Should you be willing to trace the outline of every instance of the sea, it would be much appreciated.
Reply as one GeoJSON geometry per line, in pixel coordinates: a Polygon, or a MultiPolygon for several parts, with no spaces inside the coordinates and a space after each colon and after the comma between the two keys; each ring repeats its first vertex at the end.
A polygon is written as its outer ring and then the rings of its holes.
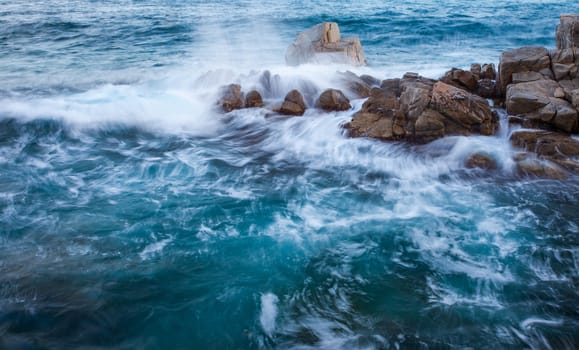
{"type": "Polygon", "coordinates": [[[513,157],[520,151],[510,146],[506,112],[499,110],[501,127],[495,136],[447,137],[422,146],[349,137],[343,127],[365,101],[352,98],[352,110],[327,113],[310,107],[303,117],[281,118],[264,107],[221,113],[216,103],[220,86],[238,82],[244,91],[259,89],[267,105],[281,102],[288,91],[300,88],[311,107],[316,96],[327,88],[345,88],[338,78],[341,71],[370,75],[380,79],[401,77],[406,71],[437,79],[452,67],[468,69],[472,63],[498,63],[501,52],[530,44],[554,49],[559,14],[579,12],[576,0],[405,1],[139,0],[0,0],[0,350],[102,349],[579,349],[579,178],[552,180],[517,176],[513,157]],[[369,66],[351,67],[337,64],[285,66],[285,50],[298,33],[324,20],[338,22],[343,37],[359,36],[369,66]],[[497,169],[490,172],[465,168],[465,159],[479,151],[496,160],[497,169]]]}

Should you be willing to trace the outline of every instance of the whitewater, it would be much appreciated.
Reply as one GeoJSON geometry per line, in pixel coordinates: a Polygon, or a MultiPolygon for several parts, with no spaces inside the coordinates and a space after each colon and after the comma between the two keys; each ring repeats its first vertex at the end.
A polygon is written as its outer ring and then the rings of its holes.
{"type": "Polygon", "coordinates": [[[351,71],[383,79],[399,77],[410,71],[436,79],[453,67],[469,69],[471,63],[498,63],[500,52],[529,44],[554,48],[554,32],[561,13],[579,13],[575,1],[446,1],[444,5],[426,0],[348,2],[344,1],[288,2],[241,0],[214,2],[192,0],[92,1],[0,1],[0,349],[576,349],[579,345],[579,179],[549,180],[517,177],[513,157],[518,152],[507,139],[513,130],[500,110],[501,128],[495,136],[447,137],[422,146],[349,137],[343,127],[362,106],[364,99],[353,99],[351,111],[326,113],[310,107],[303,117],[283,118],[262,107],[219,113],[216,103],[220,86],[232,83],[260,90],[268,104],[280,103],[289,90],[298,89],[311,99],[327,88],[345,88],[337,72],[351,71]],[[318,65],[286,66],[283,54],[298,32],[324,21],[338,21],[343,35],[359,35],[369,66],[318,65]],[[491,174],[463,165],[471,154],[483,151],[497,161],[498,169],[491,174]]]}

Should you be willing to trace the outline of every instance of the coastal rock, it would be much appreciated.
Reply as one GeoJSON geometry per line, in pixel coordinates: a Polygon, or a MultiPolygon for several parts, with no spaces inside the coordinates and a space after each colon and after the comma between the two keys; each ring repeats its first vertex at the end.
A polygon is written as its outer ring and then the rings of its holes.
{"type": "Polygon", "coordinates": [[[232,84],[225,86],[220,89],[220,98],[218,103],[223,111],[227,113],[233,111],[231,110],[240,109],[244,107],[244,101],[243,96],[241,90],[241,86],[238,84],[232,84]]]}
{"type": "Polygon", "coordinates": [[[507,111],[510,115],[515,115],[524,119],[528,119],[539,123],[538,126],[542,123],[566,132],[572,132],[577,125],[578,113],[574,106],[567,101],[555,96],[561,96],[561,88],[557,82],[550,80],[537,80],[523,83],[509,85],[507,89],[506,103],[507,111]]]}
{"type": "Polygon", "coordinates": [[[560,23],[557,27],[556,34],[556,45],[559,50],[572,48],[576,47],[579,48],[579,14],[566,14],[560,16],[560,23]]]}
{"type": "Polygon", "coordinates": [[[295,40],[288,48],[286,52],[286,62],[288,65],[295,66],[306,63],[341,63],[359,66],[366,65],[366,61],[360,41],[357,37],[345,38],[341,38],[340,31],[337,23],[333,22],[323,22],[299,34],[295,40]]]}
{"type": "Polygon", "coordinates": [[[526,177],[534,177],[546,179],[563,180],[569,177],[566,171],[556,164],[552,162],[547,160],[534,158],[529,156],[517,161],[516,162],[516,172],[519,176],[526,177]]]}
{"type": "Polygon", "coordinates": [[[470,72],[478,79],[482,78],[481,77],[482,69],[481,65],[477,63],[472,63],[474,64],[471,64],[470,72]]]}
{"type": "Polygon", "coordinates": [[[511,135],[510,140],[513,146],[521,148],[536,155],[541,160],[546,160],[559,166],[575,174],[579,174],[579,141],[565,134],[554,132],[539,130],[523,130],[515,132],[511,135]]]}
{"type": "Polygon", "coordinates": [[[574,79],[577,75],[578,70],[579,62],[576,62],[575,49],[571,48],[567,48],[569,49],[556,50],[550,51],[551,61],[551,69],[553,73],[555,80],[559,81],[566,79],[574,79]]]}
{"type": "Polygon", "coordinates": [[[356,113],[351,122],[347,123],[345,127],[349,130],[349,135],[352,137],[368,137],[388,141],[394,140],[393,122],[393,118],[389,117],[384,117],[378,114],[363,112],[356,113]]]}
{"type": "Polygon", "coordinates": [[[485,153],[477,152],[468,157],[465,162],[465,167],[469,169],[497,170],[497,163],[492,157],[485,153]]]}
{"type": "Polygon", "coordinates": [[[261,95],[257,90],[253,90],[248,93],[247,94],[245,100],[245,106],[248,108],[259,107],[263,107],[264,105],[263,100],[261,95]]]}
{"type": "Polygon", "coordinates": [[[503,52],[500,57],[499,70],[499,86],[501,94],[505,93],[508,85],[512,83],[512,77],[513,73],[526,72],[526,71],[537,72],[547,76],[551,75],[550,66],[551,64],[549,55],[547,50],[543,47],[529,46],[503,52]]]}
{"type": "Polygon", "coordinates": [[[449,85],[442,82],[437,82],[433,87],[431,103],[430,105],[432,109],[436,110],[455,123],[463,127],[467,133],[479,133],[482,135],[489,135],[493,134],[496,126],[494,120],[490,107],[485,99],[458,88],[449,85]]]}
{"type": "Polygon", "coordinates": [[[301,116],[305,113],[306,107],[304,99],[301,93],[297,90],[292,90],[286,95],[283,103],[279,111],[280,114],[286,115],[301,116]]]}
{"type": "Polygon", "coordinates": [[[480,77],[482,79],[486,79],[495,80],[496,78],[496,69],[494,63],[489,63],[491,64],[483,64],[481,68],[481,72],[480,77]]]}
{"type": "Polygon", "coordinates": [[[335,89],[326,89],[320,96],[316,104],[320,108],[326,111],[342,111],[349,110],[351,107],[350,102],[342,92],[342,91],[335,89]]]}
{"type": "Polygon", "coordinates": [[[463,69],[452,68],[451,70],[446,72],[444,76],[441,80],[445,83],[465,90],[471,92],[476,90],[477,86],[477,77],[471,71],[461,70],[463,69]]]}
{"type": "Polygon", "coordinates": [[[495,80],[487,79],[480,79],[477,83],[477,88],[475,93],[480,96],[484,98],[492,98],[496,96],[497,95],[496,88],[496,82],[495,80]]]}
{"type": "Polygon", "coordinates": [[[349,71],[344,72],[340,72],[337,74],[339,82],[342,85],[346,88],[346,95],[349,95],[350,98],[366,98],[370,96],[370,92],[372,88],[368,83],[354,73],[349,71]]]}
{"type": "Polygon", "coordinates": [[[351,137],[369,137],[389,141],[402,139],[405,133],[400,121],[404,117],[399,108],[398,98],[393,91],[377,88],[373,88],[369,97],[363,105],[360,111],[354,115],[351,122],[345,125],[351,137]]]}
{"type": "Polygon", "coordinates": [[[426,109],[419,116],[414,125],[414,134],[412,140],[416,143],[422,144],[430,142],[445,136],[445,117],[437,111],[430,109],[426,109]]]}

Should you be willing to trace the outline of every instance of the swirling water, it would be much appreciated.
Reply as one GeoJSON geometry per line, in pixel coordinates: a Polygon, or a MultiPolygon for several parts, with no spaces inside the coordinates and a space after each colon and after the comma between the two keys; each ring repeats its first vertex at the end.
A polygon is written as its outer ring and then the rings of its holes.
{"type": "Polygon", "coordinates": [[[294,86],[314,93],[336,85],[335,72],[352,68],[337,66],[284,67],[284,50],[297,32],[326,19],[339,22],[343,33],[360,35],[370,66],[356,71],[384,78],[412,70],[434,78],[452,66],[467,67],[473,62],[496,62],[501,51],[523,45],[554,46],[554,30],[560,13],[579,11],[574,1],[446,1],[444,6],[431,1],[302,2],[244,1],[212,2],[167,0],[127,1],[50,0],[44,2],[0,1],[0,349],[416,349],[494,348],[572,349],[579,347],[579,211],[577,178],[560,181],[515,178],[506,128],[494,137],[449,137],[421,147],[346,137],[341,127],[364,102],[356,99],[352,111],[322,114],[311,108],[303,118],[278,119],[263,109],[249,109],[221,116],[213,108],[218,86],[234,81],[266,91],[261,75],[266,68],[280,77],[267,89],[266,101],[277,102],[294,86]],[[500,168],[491,177],[463,167],[464,159],[480,149],[495,157],[500,168]]]}

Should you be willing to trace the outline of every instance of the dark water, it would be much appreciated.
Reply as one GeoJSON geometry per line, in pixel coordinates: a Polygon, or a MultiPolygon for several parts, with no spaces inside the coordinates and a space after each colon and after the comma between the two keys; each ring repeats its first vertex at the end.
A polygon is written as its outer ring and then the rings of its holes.
{"type": "Polygon", "coordinates": [[[335,84],[335,72],[345,67],[284,67],[284,50],[297,32],[325,19],[339,22],[343,33],[359,35],[371,66],[356,71],[389,78],[410,69],[435,78],[451,66],[467,67],[473,62],[497,62],[500,51],[523,45],[554,46],[554,29],[560,13],[578,12],[574,2],[449,2],[444,6],[426,1],[350,3],[346,2],[162,1],[96,1],[0,2],[0,349],[495,349],[573,349],[579,347],[579,180],[574,178],[563,181],[515,178],[507,129],[493,137],[450,137],[421,147],[346,138],[341,127],[364,102],[355,100],[353,111],[323,114],[310,109],[303,118],[271,119],[263,109],[249,109],[222,116],[212,110],[218,86],[232,81],[264,89],[261,73],[266,69],[281,76],[265,100],[277,102],[293,87],[307,88],[315,93],[335,84]],[[465,158],[476,151],[487,151],[500,167],[492,176],[463,168],[465,158]]]}

